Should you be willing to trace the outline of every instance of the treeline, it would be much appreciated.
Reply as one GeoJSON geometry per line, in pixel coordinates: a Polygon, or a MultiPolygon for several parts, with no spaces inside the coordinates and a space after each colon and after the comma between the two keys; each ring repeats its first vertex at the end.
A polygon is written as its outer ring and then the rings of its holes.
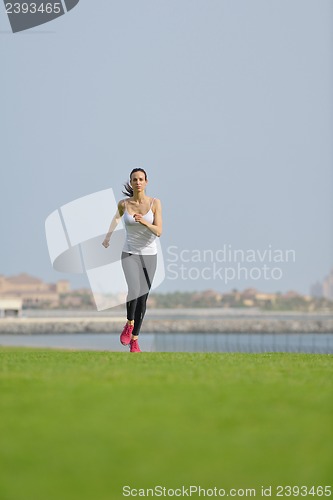
{"type": "Polygon", "coordinates": [[[282,294],[278,292],[275,294],[258,294],[249,297],[247,293],[235,291],[223,294],[214,293],[208,291],[204,292],[185,292],[159,293],[152,293],[147,300],[150,307],[159,308],[195,308],[200,307],[205,308],[209,307],[218,308],[249,308],[254,307],[264,311],[283,311],[318,312],[322,311],[333,312],[333,301],[327,299],[300,295],[294,292],[290,294],[282,294]]]}
{"type": "MultiPolygon", "coordinates": [[[[153,308],[169,309],[190,308],[249,308],[254,307],[264,311],[290,311],[313,312],[333,312],[333,301],[322,297],[318,297],[304,296],[295,292],[288,292],[284,294],[279,292],[273,293],[262,293],[252,289],[241,291],[235,289],[226,293],[220,293],[213,290],[186,292],[177,291],[166,293],[155,293],[151,292],[148,298],[148,307],[153,308]]],[[[23,307],[39,309],[57,309],[88,310],[96,310],[96,306],[91,291],[87,289],[79,289],[64,294],[60,294],[58,302],[40,301],[32,303],[25,303],[23,307]]],[[[125,304],[122,302],[119,306],[112,308],[114,310],[123,310],[125,304]]]]}

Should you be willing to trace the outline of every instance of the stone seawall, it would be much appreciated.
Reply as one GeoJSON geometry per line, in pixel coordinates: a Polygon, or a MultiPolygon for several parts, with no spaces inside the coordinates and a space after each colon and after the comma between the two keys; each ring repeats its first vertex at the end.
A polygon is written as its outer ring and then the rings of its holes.
{"type": "MultiPolygon", "coordinates": [[[[244,318],[184,319],[145,319],[142,328],[142,332],[153,333],[191,332],[224,333],[333,333],[333,317],[318,316],[318,318],[304,319],[255,318],[248,317],[244,318]]],[[[124,325],[124,318],[100,318],[92,317],[76,318],[0,318],[0,334],[28,334],[83,333],[120,333],[124,325]]]]}

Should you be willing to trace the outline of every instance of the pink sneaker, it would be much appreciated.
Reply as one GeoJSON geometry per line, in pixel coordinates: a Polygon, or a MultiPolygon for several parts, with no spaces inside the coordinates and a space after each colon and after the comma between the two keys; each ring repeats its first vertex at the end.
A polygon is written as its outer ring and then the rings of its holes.
{"type": "Polygon", "coordinates": [[[120,341],[124,346],[128,346],[130,344],[132,333],[134,326],[127,323],[126,324],[120,336],[120,341]]]}
{"type": "Polygon", "coordinates": [[[131,339],[130,344],[130,352],[141,352],[138,341],[137,339],[131,339]]]}

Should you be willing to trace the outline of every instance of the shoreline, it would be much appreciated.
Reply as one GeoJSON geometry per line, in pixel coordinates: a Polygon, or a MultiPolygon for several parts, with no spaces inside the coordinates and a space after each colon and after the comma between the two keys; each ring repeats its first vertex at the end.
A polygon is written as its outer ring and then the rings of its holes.
{"type": "MultiPolygon", "coordinates": [[[[142,326],[142,331],[148,333],[267,333],[333,333],[333,316],[313,315],[308,319],[294,317],[285,319],[264,317],[260,318],[242,317],[222,318],[170,319],[145,319],[142,326]]],[[[80,318],[76,317],[56,318],[29,318],[25,317],[15,318],[0,318],[0,334],[23,334],[30,335],[34,334],[99,333],[117,333],[121,332],[125,323],[124,316],[108,317],[88,317],[80,318]]]]}

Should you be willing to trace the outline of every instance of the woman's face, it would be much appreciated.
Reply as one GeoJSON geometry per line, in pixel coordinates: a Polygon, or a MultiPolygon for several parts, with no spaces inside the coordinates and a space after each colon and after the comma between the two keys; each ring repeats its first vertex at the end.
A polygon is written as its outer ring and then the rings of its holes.
{"type": "Polygon", "coordinates": [[[130,181],[131,181],[131,185],[134,191],[141,192],[143,192],[145,189],[148,181],[145,179],[145,175],[144,172],[138,171],[132,174],[130,181]]]}

